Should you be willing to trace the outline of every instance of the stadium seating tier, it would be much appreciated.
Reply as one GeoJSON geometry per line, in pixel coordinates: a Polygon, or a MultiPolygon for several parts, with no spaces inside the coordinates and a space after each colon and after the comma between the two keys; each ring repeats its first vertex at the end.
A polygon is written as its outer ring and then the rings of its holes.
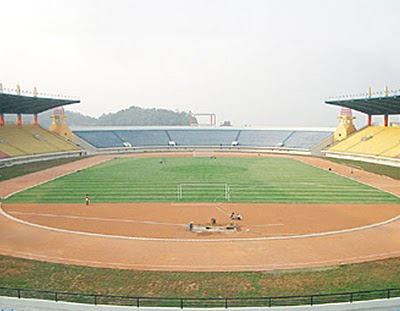
{"type": "Polygon", "coordinates": [[[328,151],[359,154],[378,156],[393,158],[400,157],[400,127],[396,126],[391,127],[371,126],[363,129],[353,134],[346,139],[335,144],[335,145],[328,149],[328,151]]]}
{"type": "Polygon", "coordinates": [[[56,135],[49,132],[38,126],[28,125],[24,125],[20,126],[0,126],[0,152],[11,157],[38,154],[52,153],[79,150],[76,146],[56,135]]]}
{"type": "Polygon", "coordinates": [[[136,147],[167,147],[172,140],[177,146],[222,147],[227,147],[232,146],[232,143],[237,142],[238,146],[261,148],[283,148],[304,149],[308,150],[333,134],[331,131],[311,131],[289,130],[278,130],[216,129],[150,129],[118,130],[99,130],[81,130],[73,131],[73,133],[96,148],[121,148],[129,146],[136,147]]]}

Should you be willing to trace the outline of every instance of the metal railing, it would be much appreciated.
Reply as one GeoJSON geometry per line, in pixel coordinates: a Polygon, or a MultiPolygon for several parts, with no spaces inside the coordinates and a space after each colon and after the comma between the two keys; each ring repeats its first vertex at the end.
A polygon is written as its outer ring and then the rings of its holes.
{"type": "Polygon", "coordinates": [[[98,294],[91,294],[67,292],[44,290],[38,290],[0,286],[0,296],[35,299],[51,300],[56,302],[60,301],[78,303],[84,303],[96,305],[112,305],[138,307],[171,307],[184,309],[185,308],[226,308],[224,309],[239,307],[271,307],[284,306],[313,305],[332,303],[341,303],[382,299],[387,299],[400,297],[400,288],[394,288],[379,290],[373,290],[353,292],[346,292],[327,294],[319,294],[299,296],[282,296],[260,297],[236,298],[186,298],[154,297],[130,296],[125,296],[98,294]]]}

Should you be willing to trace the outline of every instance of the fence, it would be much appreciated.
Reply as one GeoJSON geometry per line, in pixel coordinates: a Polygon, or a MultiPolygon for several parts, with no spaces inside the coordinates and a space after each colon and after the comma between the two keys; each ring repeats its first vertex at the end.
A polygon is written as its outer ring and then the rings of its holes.
{"type": "Polygon", "coordinates": [[[225,308],[225,309],[237,307],[271,307],[284,306],[313,305],[329,303],[340,303],[381,299],[387,299],[400,297],[400,288],[393,288],[389,289],[339,293],[296,296],[253,297],[245,298],[176,298],[154,297],[124,296],[64,292],[44,290],[37,290],[18,288],[0,286],[0,296],[48,300],[91,304],[98,305],[111,305],[139,307],[171,307],[184,309],[185,308],[225,308]]]}

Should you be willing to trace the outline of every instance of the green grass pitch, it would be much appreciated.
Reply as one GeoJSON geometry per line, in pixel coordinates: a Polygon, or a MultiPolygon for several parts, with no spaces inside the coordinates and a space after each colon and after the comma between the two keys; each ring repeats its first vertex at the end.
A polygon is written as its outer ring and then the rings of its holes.
{"type": "Polygon", "coordinates": [[[87,192],[94,203],[141,202],[178,202],[178,184],[202,184],[202,186],[183,187],[182,202],[226,202],[223,186],[204,186],[204,184],[227,184],[230,188],[230,202],[259,203],[400,203],[400,198],[330,172],[291,159],[281,158],[245,158],[223,157],[219,158],[179,157],[169,157],[165,158],[154,157],[150,158],[117,158],[57,179],[18,193],[8,198],[5,202],[14,203],[83,203],[87,192]]]}

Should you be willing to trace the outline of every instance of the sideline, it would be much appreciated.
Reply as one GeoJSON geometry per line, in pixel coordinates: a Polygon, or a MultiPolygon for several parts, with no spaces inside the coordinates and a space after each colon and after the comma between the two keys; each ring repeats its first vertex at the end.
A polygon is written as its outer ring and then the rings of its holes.
{"type": "Polygon", "coordinates": [[[26,184],[25,180],[27,179],[30,181],[37,181],[34,183],[30,182],[30,185],[22,187],[17,187],[17,189],[11,192],[1,193],[1,198],[6,199],[18,193],[35,187],[60,178],[71,174],[76,173],[83,169],[86,169],[99,164],[103,163],[112,159],[112,158],[105,156],[96,156],[76,161],[71,163],[67,163],[60,166],[52,167],[41,171],[35,172],[25,175],[20,176],[7,180],[0,182],[1,185],[7,184],[11,184],[15,182],[17,185],[22,184],[22,185],[26,184]],[[48,177],[42,178],[37,179],[36,176],[47,172],[52,172],[53,176],[49,178],[48,177]],[[76,164],[82,161],[89,162],[89,163],[78,168],[74,168],[76,164]],[[65,172],[61,173],[59,168],[68,168],[65,172]],[[96,159],[101,159],[97,162],[95,162],[96,159]],[[69,167],[73,167],[73,169],[69,169],[69,167]],[[53,173],[58,172],[57,175],[53,173]]]}
{"type": "MultiPolygon", "coordinates": [[[[361,169],[357,168],[353,168],[354,169],[364,174],[364,176],[356,176],[343,173],[332,170],[331,172],[338,176],[344,177],[346,178],[367,186],[372,187],[381,191],[387,193],[396,197],[400,199],[400,194],[395,193],[384,188],[382,184],[376,184],[363,180],[363,178],[369,175],[376,176],[384,177],[382,178],[397,181],[385,175],[381,175],[361,169]]],[[[297,160],[305,164],[318,168],[322,170],[326,170],[326,167],[316,162],[318,161],[313,161],[308,158],[300,157],[296,157],[297,160]]],[[[338,166],[342,168],[352,168],[351,166],[342,163],[332,162],[324,158],[315,158],[315,160],[322,160],[326,162],[332,166],[338,166]]]]}

